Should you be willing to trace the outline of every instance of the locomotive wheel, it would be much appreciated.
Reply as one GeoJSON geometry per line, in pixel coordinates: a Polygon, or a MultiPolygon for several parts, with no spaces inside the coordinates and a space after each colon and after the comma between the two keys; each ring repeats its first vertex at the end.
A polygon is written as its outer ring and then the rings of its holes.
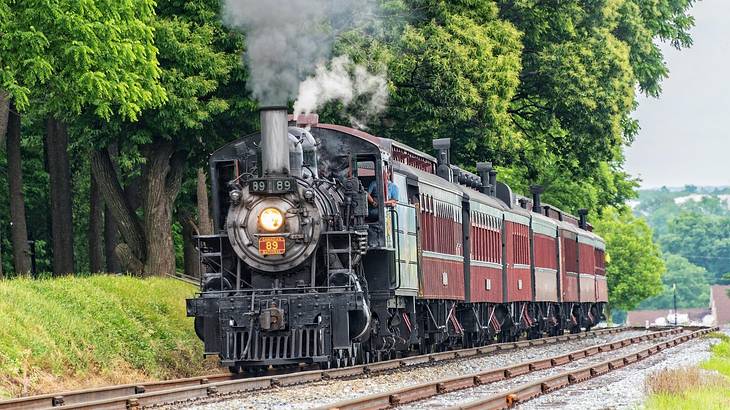
{"type": "Polygon", "coordinates": [[[537,325],[529,329],[527,333],[528,333],[528,340],[532,340],[541,338],[542,337],[542,333],[537,325]]]}
{"type": "Polygon", "coordinates": [[[242,370],[242,367],[239,365],[235,365],[233,366],[229,366],[228,369],[230,373],[235,374],[240,374],[242,370]]]}

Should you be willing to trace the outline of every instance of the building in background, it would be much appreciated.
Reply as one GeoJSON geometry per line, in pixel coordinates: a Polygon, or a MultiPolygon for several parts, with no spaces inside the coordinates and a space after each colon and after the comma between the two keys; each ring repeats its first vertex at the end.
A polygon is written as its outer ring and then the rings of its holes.
{"type": "MultiPolygon", "coordinates": [[[[626,325],[633,326],[649,326],[653,325],[662,326],[674,324],[674,311],[671,309],[664,309],[660,310],[638,310],[628,312],[626,321],[626,325]]],[[[711,309],[705,308],[688,308],[686,309],[678,309],[677,324],[682,325],[696,325],[709,324],[711,316],[711,309]]]]}
{"type": "Polygon", "coordinates": [[[713,320],[713,324],[721,326],[730,324],[730,295],[727,293],[730,292],[730,286],[726,285],[712,285],[710,293],[710,307],[713,320]]]}

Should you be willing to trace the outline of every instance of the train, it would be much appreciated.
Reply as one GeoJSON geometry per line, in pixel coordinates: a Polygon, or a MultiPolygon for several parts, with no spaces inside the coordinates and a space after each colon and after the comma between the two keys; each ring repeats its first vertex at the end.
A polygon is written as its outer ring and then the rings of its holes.
{"type": "Polygon", "coordinates": [[[443,138],[433,140],[435,157],[399,142],[345,126],[320,123],[317,114],[290,116],[286,107],[267,107],[260,109],[261,131],[228,143],[210,155],[211,206],[215,234],[195,237],[202,267],[200,292],[186,301],[187,315],[194,318],[195,332],[203,342],[205,356],[216,356],[231,372],[308,364],[338,367],[506,341],[586,331],[604,321],[608,295],[605,266],[605,241],[593,232],[584,209],[575,216],[541,201],[542,187],[532,186],[529,196],[520,196],[498,178],[491,162],[475,163],[476,174],[451,163],[451,139],[443,138]]]}

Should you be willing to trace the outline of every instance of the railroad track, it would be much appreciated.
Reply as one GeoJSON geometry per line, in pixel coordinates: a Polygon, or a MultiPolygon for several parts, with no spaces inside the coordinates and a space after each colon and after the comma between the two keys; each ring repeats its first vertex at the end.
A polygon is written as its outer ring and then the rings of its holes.
{"type": "Polygon", "coordinates": [[[470,410],[475,409],[486,410],[507,409],[538,396],[596,377],[636,362],[659,352],[716,330],[718,328],[703,328],[679,335],[685,330],[679,328],[670,330],[665,330],[581,349],[569,353],[510,366],[426,383],[336,403],[319,408],[319,410],[371,410],[386,409],[435,397],[466,389],[497,382],[543,370],[557,367],[605,352],[617,351],[625,347],[659,338],[675,335],[676,337],[652,345],[644,349],[594,364],[567,371],[531,382],[525,383],[501,393],[453,407],[452,410],[470,410]]]}
{"type": "Polygon", "coordinates": [[[614,334],[630,330],[647,330],[643,328],[621,327],[603,329],[575,334],[569,334],[532,340],[492,344],[486,346],[415,356],[335,369],[305,371],[281,375],[245,378],[229,374],[220,374],[165,381],[112,386],[13,399],[0,402],[0,410],[18,409],[23,410],[54,409],[132,409],[187,400],[202,399],[233,393],[262,390],[332,379],[350,378],[370,374],[376,374],[415,366],[489,354],[493,352],[572,341],[600,335],[614,334]]]}

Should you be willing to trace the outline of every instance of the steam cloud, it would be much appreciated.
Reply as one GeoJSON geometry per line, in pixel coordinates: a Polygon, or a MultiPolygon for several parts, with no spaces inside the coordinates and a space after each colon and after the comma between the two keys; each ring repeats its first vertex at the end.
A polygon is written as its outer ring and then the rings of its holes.
{"type": "Polygon", "coordinates": [[[347,103],[363,95],[373,98],[366,104],[368,115],[382,109],[387,99],[387,84],[384,75],[371,75],[364,67],[352,65],[348,58],[336,57],[331,64],[331,69],[326,69],[326,63],[330,58],[334,41],[337,35],[372,18],[374,0],[224,0],[222,8],[223,21],[227,26],[245,31],[247,48],[245,58],[250,71],[248,85],[253,96],[263,105],[285,106],[289,100],[297,97],[298,113],[310,112],[328,101],[337,100],[347,103]],[[316,75],[303,81],[314,73],[316,68],[316,75]]]}
{"type": "Polygon", "coordinates": [[[299,86],[299,94],[294,106],[294,114],[309,114],[329,101],[340,101],[346,106],[352,103],[354,99],[365,96],[367,100],[360,118],[351,118],[351,122],[361,126],[364,121],[363,117],[367,118],[380,112],[386,107],[388,97],[387,80],[384,74],[371,74],[366,67],[359,65],[354,65],[348,56],[340,56],[333,59],[329,69],[324,65],[319,65],[316,70],[316,74],[303,81],[299,86]]]}

